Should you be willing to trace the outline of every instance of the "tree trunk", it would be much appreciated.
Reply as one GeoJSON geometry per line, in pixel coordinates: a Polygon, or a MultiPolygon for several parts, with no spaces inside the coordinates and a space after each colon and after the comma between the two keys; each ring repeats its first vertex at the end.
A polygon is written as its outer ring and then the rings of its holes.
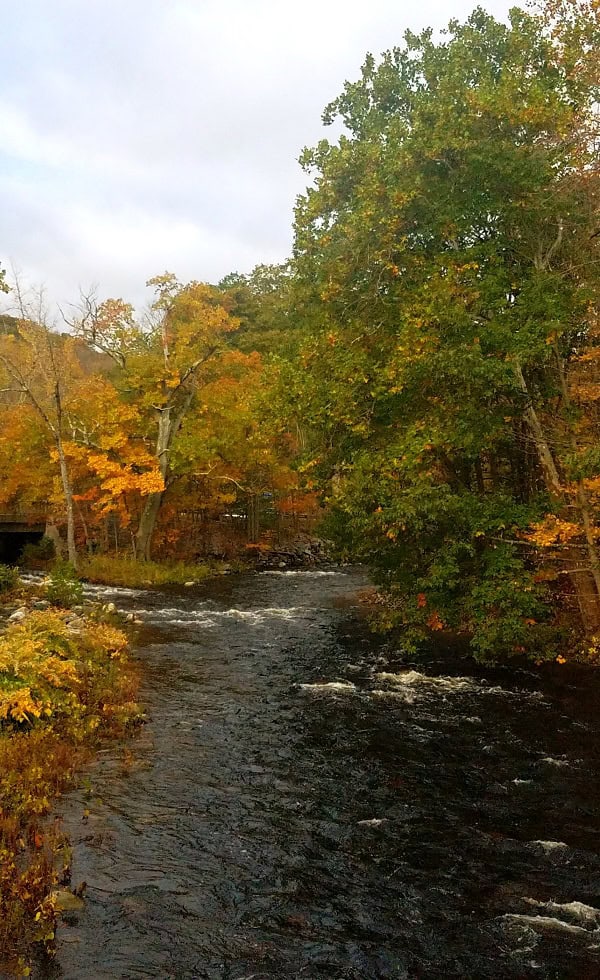
{"type": "Polygon", "coordinates": [[[78,558],[75,540],[75,527],[73,494],[72,487],[63,445],[60,435],[57,435],[56,440],[57,448],[59,459],[61,479],[65,501],[67,524],[67,545],[68,559],[73,566],[77,571],[78,565],[78,558]]]}
{"type": "Polygon", "coordinates": [[[141,561],[151,561],[152,541],[158,516],[164,495],[164,492],[157,492],[148,495],[141,517],[136,537],[136,558],[141,561]]]}
{"type": "Polygon", "coordinates": [[[249,543],[255,544],[259,541],[260,527],[260,512],[259,499],[258,495],[254,493],[249,493],[247,501],[247,537],[249,543]]]}
{"type": "MultiPolygon", "coordinates": [[[[136,558],[141,561],[151,561],[152,540],[164,495],[164,490],[147,495],[136,537],[136,558]]],[[[177,427],[172,422],[170,406],[160,410],[156,450],[156,454],[161,475],[166,486],[169,467],[169,453],[172,440],[177,427]]]]}
{"type": "Polygon", "coordinates": [[[55,524],[47,522],[44,535],[53,542],[57,558],[62,558],[64,553],[64,543],[55,524]]]}

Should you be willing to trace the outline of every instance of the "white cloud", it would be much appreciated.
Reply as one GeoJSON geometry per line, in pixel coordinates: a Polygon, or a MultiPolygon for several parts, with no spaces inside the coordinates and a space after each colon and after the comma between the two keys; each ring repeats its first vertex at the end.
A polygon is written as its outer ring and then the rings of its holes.
{"type": "MultiPolygon", "coordinates": [[[[357,77],[367,49],[377,53],[400,42],[405,27],[443,26],[450,16],[464,17],[475,3],[456,0],[451,9],[437,0],[410,7],[390,0],[228,0],[91,0],[83,5],[79,0],[21,0],[18,17],[4,18],[0,47],[0,164],[1,260],[13,258],[29,277],[46,281],[50,297],[63,301],[94,279],[104,294],[123,294],[140,302],[146,278],[167,267],[181,276],[215,280],[231,270],[249,271],[257,262],[283,260],[291,248],[292,204],[307,182],[296,161],[303,146],[315,143],[322,135],[320,116],[325,104],[339,93],[345,79],[357,77]]],[[[509,3],[493,0],[492,9],[503,17],[509,3]]]]}

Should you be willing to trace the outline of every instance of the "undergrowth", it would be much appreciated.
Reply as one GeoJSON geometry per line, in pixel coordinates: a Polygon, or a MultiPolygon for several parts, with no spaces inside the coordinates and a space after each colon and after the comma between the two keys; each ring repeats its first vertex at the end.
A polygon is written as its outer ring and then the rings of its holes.
{"type": "Polygon", "coordinates": [[[57,912],[51,891],[68,871],[68,847],[60,830],[47,819],[54,798],[74,783],[76,769],[102,736],[122,734],[140,715],[135,699],[137,676],[128,660],[126,636],[113,626],[102,622],[87,622],[76,631],[66,622],[67,613],[50,610],[31,612],[26,619],[10,625],[0,637],[0,970],[23,976],[29,973],[27,950],[33,942],[52,943],[57,912]]]}
{"type": "Polygon", "coordinates": [[[19,585],[19,572],[14,568],[0,563],[0,593],[8,594],[16,590],[19,585]]]}
{"type": "Polygon", "coordinates": [[[54,563],[48,578],[46,588],[46,596],[52,605],[65,610],[81,603],[83,598],[83,586],[74,567],[71,563],[62,559],[58,559],[54,563]]]}
{"type": "Polygon", "coordinates": [[[97,555],[87,558],[82,562],[81,575],[91,582],[129,587],[141,587],[171,585],[183,585],[189,582],[201,582],[219,570],[207,564],[190,564],[182,562],[139,562],[132,558],[97,555]]]}

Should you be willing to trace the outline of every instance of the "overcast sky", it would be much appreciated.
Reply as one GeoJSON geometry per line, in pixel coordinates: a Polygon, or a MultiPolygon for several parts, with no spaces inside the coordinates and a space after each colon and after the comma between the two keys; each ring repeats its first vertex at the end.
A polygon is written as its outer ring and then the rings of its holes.
{"type": "MultiPolygon", "coordinates": [[[[341,91],[344,80],[357,78],[367,50],[376,54],[400,42],[405,28],[443,27],[451,16],[466,17],[475,1],[403,0],[118,0],[21,0],[2,6],[0,45],[0,264],[14,263],[29,282],[45,283],[51,300],[65,302],[95,281],[102,296],[121,295],[139,304],[145,300],[145,279],[167,269],[184,279],[216,281],[230,271],[249,272],[258,262],[279,262],[291,253],[294,200],[307,184],[297,161],[301,149],[326,135],[319,118],[325,105],[341,91]]],[[[511,3],[493,0],[483,5],[502,18],[511,3]]]]}

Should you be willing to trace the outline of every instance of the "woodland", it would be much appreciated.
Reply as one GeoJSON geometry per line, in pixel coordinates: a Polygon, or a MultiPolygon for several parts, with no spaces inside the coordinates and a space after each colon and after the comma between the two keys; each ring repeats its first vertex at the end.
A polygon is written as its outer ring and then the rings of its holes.
{"type": "Polygon", "coordinates": [[[549,0],[541,8],[513,9],[506,24],[479,9],[441,35],[411,33],[378,59],[368,55],[360,73],[325,110],[324,121],[342,129],[342,136],[301,153],[309,187],[296,203],[294,255],[282,266],[259,266],[250,274],[231,273],[218,283],[180,282],[169,272],[148,280],[153,300],[141,314],[125,299],[84,294],[51,317],[41,297],[1,273],[6,302],[0,337],[0,512],[50,513],[74,569],[109,555],[137,566],[267,550],[282,536],[314,533],[326,538],[337,556],[368,565],[379,590],[373,613],[381,629],[401,628],[408,647],[442,630],[466,637],[477,658],[596,659],[600,654],[600,443],[600,316],[599,6],[597,0],[549,0]],[[205,530],[228,527],[225,544],[205,530]]]}

